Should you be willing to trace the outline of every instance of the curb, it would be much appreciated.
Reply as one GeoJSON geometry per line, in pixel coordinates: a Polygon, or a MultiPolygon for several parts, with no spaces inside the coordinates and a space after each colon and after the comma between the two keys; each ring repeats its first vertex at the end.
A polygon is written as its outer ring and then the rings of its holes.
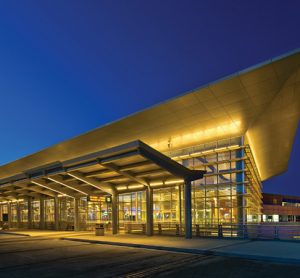
{"type": "Polygon", "coordinates": [[[19,236],[23,236],[30,237],[30,235],[28,234],[19,233],[13,232],[8,232],[10,231],[5,232],[1,230],[0,233],[1,234],[15,235],[19,236]]]}
{"type": "Polygon", "coordinates": [[[176,252],[193,254],[206,255],[210,255],[227,257],[244,259],[268,262],[286,264],[291,264],[300,265],[300,259],[296,259],[290,258],[291,259],[268,256],[255,255],[226,252],[219,251],[215,251],[211,249],[203,249],[185,248],[175,247],[163,246],[159,246],[143,244],[139,244],[119,242],[106,241],[96,240],[83,239],[73,238],[62,237],[61,240],[66,240],[80,242],[84,242],[94,244],[99,244],[117,246],[127,247],[142,248],[153,250],[176,252]]]}
{"type": "Polygon", "coordinates": [[[128,247],[141,248],[164,251],[177,252],[193,254],[209,255],[213,255],[215,252],[207,249],[202,249],[182,248],[177,247],[159,246],[143,244],[128,243],[118,242],[107,241],[93,240],[84,239],[70,238],[62,237],[61,240],[66,240],[70,241],[83,242],[95,244],[99,244],[117,246],[128,247]]]}

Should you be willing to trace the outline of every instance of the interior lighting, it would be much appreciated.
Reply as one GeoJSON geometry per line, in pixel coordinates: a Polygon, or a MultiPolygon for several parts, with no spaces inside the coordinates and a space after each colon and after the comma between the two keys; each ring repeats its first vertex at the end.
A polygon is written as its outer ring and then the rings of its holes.
{"type": "Polygon", "coordinates": [[[165,181],[165,183],[166,185],[171,184],[181,183],[185,182],[181,179],[177,180],[173,180],[165,181]]]}
{"type": "Polygon", "coordinates": [[[144,188],[144,185],[132,185],[128,186],[128,189],[133,189],[144,188]]]}
{"type": "Polygon", "coordinates": [[[46,178],[54,182],[64,186],[70,189],[78,192],[82,194],[88,196],[86,195],[89,195],[84,192],[76,188],[70,186],[65,183],[59,181],[50,177],[48,177],[46,178]]]}
{"type": "Polygon", "coordinates": [[[151,185],[149,186],[157,186],[165,184],[162,182],[153,182],[149,184],[151,185]]]}
{"type": "Polygon", "coordinates": [[[214,149],[216,152],[221,151],[227,150],[227,147],[222,147],[214,149]]]}
{"type": "Polygon", "coordinates": [[[75,198],[71,196],[62,192],[47,186],[38,182],[34,181],[31,180],[30,182],[39,186],[47,189],[51,191],[53,191],[59,194],[71,197],[71,198],[75,198]]]}
{"type": "Polygon", "coordinates": [[[231,150],[233,149],[236,149],[240,147],[239,145],[232,145],[227,148],[231,150]]]}
{"type": "Polygon", "coordinates": [[[117,190],[126,190],[127,188],[127,186],[117,186],[117,188],[116,186],[117,190]]]}

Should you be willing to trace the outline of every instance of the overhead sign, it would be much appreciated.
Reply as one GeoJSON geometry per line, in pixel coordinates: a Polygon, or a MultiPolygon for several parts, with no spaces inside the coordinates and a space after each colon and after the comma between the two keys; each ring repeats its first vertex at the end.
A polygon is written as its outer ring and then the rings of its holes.
{"type": "Polygon", "coordinates": [[[112,197],[110,196],[106,196],[105,198],[105,202],[108,203],[112,203],[112,197]]]}
{"type": "Polygon", "coordinates": [[[88,196],[88,201],[91,202],[100,202],[101,201],[101,197],[99,196],[88,196]]]}

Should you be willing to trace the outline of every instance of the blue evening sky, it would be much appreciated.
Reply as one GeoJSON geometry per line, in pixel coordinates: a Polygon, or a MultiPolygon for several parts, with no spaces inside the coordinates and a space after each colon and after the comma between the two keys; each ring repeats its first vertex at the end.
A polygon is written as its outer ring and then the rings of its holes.
{"type": "MultiPolygon", "coordinates": [[[[159,0],[138,1],[64,0],[8,1],[0,0],[0,90],[1,98],[0,121],[1,126],[0,147],[0,164],[6,163],[82,133],[195,88],[212,81],[299,47],[300,43],[300,1],[292,0],[259,0],[243,1],[237,0],[177,1],[159,0]]],[[[300,195],[300,132],[298,131],[287,173],[266,182],[264,191],[300,195]]]]}

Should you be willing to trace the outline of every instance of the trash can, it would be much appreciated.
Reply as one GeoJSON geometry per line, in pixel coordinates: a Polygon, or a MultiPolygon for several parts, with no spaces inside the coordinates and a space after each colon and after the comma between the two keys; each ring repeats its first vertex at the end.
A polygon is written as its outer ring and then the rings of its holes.
{"type": "Polygon", "coordinates": [[[102,224],[96,224],[95,231],[95,235],[98,236],[104,236],[104,224],[100,223],[102,224]]]}

